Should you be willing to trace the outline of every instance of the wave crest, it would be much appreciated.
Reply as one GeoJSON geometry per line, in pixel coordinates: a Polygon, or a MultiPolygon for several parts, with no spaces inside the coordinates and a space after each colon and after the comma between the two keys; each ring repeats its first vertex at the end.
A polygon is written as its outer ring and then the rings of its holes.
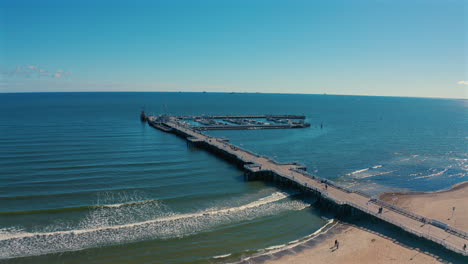
{"type": "MultiPolygon", "coordinates": [[[[23,232],[19,230],[5,230],[0,233],[0,248],[5,249],[0,252],[0,258],[37,255],[74,250],[146,239],[178,237],[189,235],[214,227],[276,214],[282,211],[295,210],[302,210],[310,205],[300,201],[281,201],[290,195],[282,192],[277,192],[268,196],[240,206],[225,208],[212,208],[198,212],[181,214],[170,212],[164,213],[158,217],[148,220],[115,225],[111,225],[105,215],[91,215],[80,225],[80,229],[76,229],[47,232],[23,232]]],[[[111,206],[119,215],[122,205],[117,204],[111,206]]]]}

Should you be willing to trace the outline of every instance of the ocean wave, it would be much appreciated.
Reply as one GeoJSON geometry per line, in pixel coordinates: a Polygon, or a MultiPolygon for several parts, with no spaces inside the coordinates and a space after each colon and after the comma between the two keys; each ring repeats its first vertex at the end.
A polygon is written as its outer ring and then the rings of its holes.
{"type": "Polygon", "coordinates": [[[347,174],[345,175],[352,176],[356,179],[362,179],[376,176],[388,174],[396,171],[397,170],[386,171],[382,171],[384,172],[377,170],[383,167],[383,165],[377,165],[363,169],[357,170],[347,174]]]}
{"type": "MultiPolygon", "coordinates": [[[[18,229],[0,231],[0,248],[5,249],[0,252],[0,258],[8,258],[22,256],[38,255],[58,252],[78,250],[87,248],[147,239],[180,237],[196,233],[217,226],[242,221],[246,221],[290,210],[301,210],[311,205],[300,201],[290,201],[278,202],[291,195],[283,192],[277,192],[268,196],[240,206],[224,208],[213,208],[193,213],[181,213],[168,212],[154,219],[117,225],[107,225],[108,221],[106,215],[91,216],[80,226],[84,228],[46,232],[24,232],[18,229]]],[[[121,208],[116,203],[113,208],[121,208]]],[[[115,214],[122,214],[118,210],[115,214]]]]}
{"type": "Polygon", "coordinates": [[[389,174],[394,172],[398,170],[391,170],[393,171],[388,171],[380,172],[372,174],[373,173],[365,175],[364,175],[357,177],[354,178],[359,179],[363,179],[377,176],[389,174]]]}
{"type": "Polygon", "coordinates": [[[18,235],[25,235],[28,233],[23,231],[17,227],[9,227],[7,228],[0,228],[0,238],[6,239],[13,238],[18,235]]]}
{"type": "Polygon", "coordinates": [[[468,171],[468,159],[462,158],[449,158],[452,160],[456,162],[456,164],[457,168],[458,168],[464,171],[468,171]]]}
{"type": "Polygon", "coordinates": [[[287,243],[278,245],[271,246],[261,250],[256,254],[242,259],[241,261],[235,263],[242,263],[247,262],[252,259],[262,256],[269,255],[298,246],[298,245],[306,243],[314,239],[320,235],[326,233],[338,224],[334,219],[329,219],[326,224],[311,234],[297,240],[291,241],[287,243]]]}
{"type": "Polygon", "coordinates": [[[228,257],[232,255],[232,253],[229,253],[227,254],[215,256],[211,257],[214,259],[217,259],[224,258],[228,257]]]}
{"type": "MultiPolygon", "coordinates": [[[[175,214],[170,216],[144,221],[140,222],[121,225],[111,226],[106,226],[95,228],[72,230],[49,232],[45,232],[25,233],[21,233],[22,235],[13,238],[19,238],[39,236],[48,236],[62,234],[66,234],[70,233],[77,234],[89,233],[104,230],[112,230],[142,225],[159,222],[165,222],[177,220],[187,218],[191,218],[203,216],[207,216],[216,214],[229,213],[243,210],[260,206],[266,204],[278,201],[288,197],[288,195],[282,192],[278,192],[269,196],[239,207],[228,208],[216,210],[208,210],[190,214],[175,214]]],[[[103,205],[104,208],[109,206],[116,207],[120,207],[125,204],[118,204],[114,205],[103,205]]],[[[0,241],[4,240],[1,236],[0,241]]]]}
{"type": "Polygon", "coordinates": [[[117,208],[126,206],[139,205],[143,204],[154,203],[158,202],[158,200],[145,200],[141,201],[135,201],[131,202],[114,204],[111,204],[95,205],[91,207],[98,208],[117,208]]]}
{"type": "Polygon", "coordinates": [[[347,175],[353,175],[358,174],[371,170],[377,169],[383,167],[383,165],[377,165],[370,167],[354,171],[350,173],[346,174],[347,175]]]}
{"type": "Polygon", "coordinates": [[[436,173],[431,174],[429,175],[425,175],[413,178],[415,179],[419,179],[428,178],[439,176],[443,174],[448,171],[449,168],[447,168],[443,169],[443,170],[436,173]]]}
{"type": "Polygon", "coordinates": [[[116,208],[128,206],[139,205],[153,203],[157,203],[159,200],[145,200],[143,201],[136,201],[123,203],[113,204],[92,205],[72,207],[56,208],[46,209],[30,210],[18,211],[14,211],[0,212],[0,216],[15,215],[37,214],[44,213],[55,213],[64,212],[85,211],[94,209],[107,208],[116,208]]]}
{"type": "Polygon", "coordinates": [[[468,162],[468,159],[464,158],[450,158],[450,159],[463,162],[468,162]]]}
{"type": "Polygon", "coordinates": [[[458,178],[468,177],[468,174],[466,173],[458,173],[454,174],[448,175],[448,177],[460,177],[458,178]]]}
{"type": "Polygon", "coordinates": [[[366,169],[357,170],[347,174],[348,175],[353,175],[364,172],[369,170],[371,168],[364,168],[366,169]]]}

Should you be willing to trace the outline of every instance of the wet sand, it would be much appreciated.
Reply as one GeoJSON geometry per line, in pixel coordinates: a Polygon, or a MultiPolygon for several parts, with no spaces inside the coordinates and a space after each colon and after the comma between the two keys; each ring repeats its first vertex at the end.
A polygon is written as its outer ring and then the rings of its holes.
{"type": "Polygon", "coordinates": [[[422,252],[400,245],[392,239],[370,231],[351,226],[344,225],[341,232],[327,238],[320,243],[309,249],[305,249],[297,253],[290,255],[285,255],[273,260],[266,261],[265,263],[276,264],[284,263],[311,264],[326,264],[341,263],[352,264],[375,263],[410,263],[425,264],[440,263],[435,256],[431,256],[422,252]],[[339,241],[339,249],[333,248],[335,239],[339,241]]]}
{"type": "MultiPolygon", "coordinates": [[[[442,263],[437,257],[413,248],[408,247],[391,238],[382,235],[369,230],[345,224],[341,224],[338,230],[322,237],[319,242],[310,247],[304,247],[296,251],[292,250],[271,256],[270,260],[266,260],[264,263],[274,264],[287,263],[312,263],[316,264],[335,263],[357,264],[364,263],[411,263],[415,264],[438,263],[442,263]],[[338,249],[332,248],[336,239],[340,244],[338,249]]],[[[445,222],[459,229],[467,230],[468,220],[468,181],[454,186],[451,190],[437,192],[425,193],[413,193],[409,194],[397,193],[383,193],[380,198],[387,201],[430,218],[445,222]],[[453,206],[455,210],[452,217],[453,206]]]]}

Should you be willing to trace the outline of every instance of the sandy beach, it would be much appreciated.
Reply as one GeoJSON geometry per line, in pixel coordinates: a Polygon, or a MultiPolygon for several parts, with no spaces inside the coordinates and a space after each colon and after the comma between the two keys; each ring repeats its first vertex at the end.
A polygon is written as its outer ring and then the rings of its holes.
{"type": "MultiPolygon", "coordinates": [[[[294,254],[286,254],[273,260],[269,260],[264,263],[276,264],[283,263],[312,263],[317,264],[324,263],[345,263],[349,264],[356,263],[415,263],[419,264],[436,263],[443,263],[438,257],[414,248],[411,248],[401,244],[393,239],[382,235],[378,233],[358,227],[345,224],[341,224],[339,231],[325,236],[321,242],[316,244],[309,248],[306,248],[294,254]],[[339,241],[339,249],[333,248],[335,239],[339,241]]],[[[399,206],[425,216],[448,223],[453,226],[460,229],[467,230],[468,218],[468,181],[454,186],[450,190],[437,192],[404,194],[402,193],[385,193],[381,195],[381,199],[394,203],[399,206]],[[455,209],[452,216],[453,206],[455,209]]]]}
{"type": "Polygon", "coordinates": [[[380,196],[381,199],[390,203],[395,203],[396,205],[408,210],[411,210],[419,214],[448,224],[453,227],[466,231],[468,231],[468,182],[464,182],[454,186],[450,190],[437,192],[408,194],[396,193],[385,193],[380,196]]]}

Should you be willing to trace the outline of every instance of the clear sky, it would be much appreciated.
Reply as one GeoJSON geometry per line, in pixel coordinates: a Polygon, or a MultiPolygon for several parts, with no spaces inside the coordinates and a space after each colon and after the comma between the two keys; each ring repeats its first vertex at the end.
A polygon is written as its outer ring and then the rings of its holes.
{"type": "Polygon", "coordinates": [[[467,48],[468,9],[466,0],[282,0],[201,0],[103,1],[0,0],[0,92],[85,91],[180,91],[310,93],[468,98],[467,48]]]}

